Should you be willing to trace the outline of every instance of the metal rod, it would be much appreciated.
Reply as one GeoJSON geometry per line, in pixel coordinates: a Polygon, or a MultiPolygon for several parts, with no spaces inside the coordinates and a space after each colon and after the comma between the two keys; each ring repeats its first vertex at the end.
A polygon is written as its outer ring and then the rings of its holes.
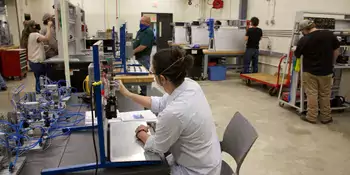
{"type": "MultiPolygon", "coordinates": [[[[69,59],[69,55],[68,50],[69,52],[68,43],[68,29],[67,25],[63,25],[61,27],[62,31],[62,39],[63,53],[65,72],[66,86],[69,87],[71,87],[70,74],[69,59]]],[[[65,0],[60,0],[61,14],[61,16],[62,24],[68,24],[68,20],[67,13],[68,13],[67,9],[67,5],[65,0]]],[[[60,25],[61,24],[57,24],[57,27],[61,26],[60,25]]]]}

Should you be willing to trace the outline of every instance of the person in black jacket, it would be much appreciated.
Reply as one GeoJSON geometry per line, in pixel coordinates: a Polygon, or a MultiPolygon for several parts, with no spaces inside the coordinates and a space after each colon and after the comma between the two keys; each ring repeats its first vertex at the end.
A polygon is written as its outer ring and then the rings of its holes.
{"type": "Polygon", "coordinates": [[[302,76],[303,84],[307,97],[307,115],[302,117],[301,119],[308,122],[313,123],[317,123],[317,117],[320,110],[320,120],[324,125],[332,122],[330,102],[332,83],[332,78],[333,70],[336,58],[339,56],[339,50],[340,44],[333,32],[325,30],[318,30],[314,22],[310,20],[304,20],[299,23],[299,30],[303,33],[304,37],[298,42],[296,51],[295,52],[295,56],[299,58],[303,56],[302,66],[303,70],[302,76]]]}

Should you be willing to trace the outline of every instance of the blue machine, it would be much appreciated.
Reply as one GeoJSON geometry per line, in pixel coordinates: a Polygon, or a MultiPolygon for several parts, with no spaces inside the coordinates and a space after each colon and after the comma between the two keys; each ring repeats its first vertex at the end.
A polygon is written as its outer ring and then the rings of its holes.
{"type": "MultiPolygon", "coordinates": [[[[46,169],[41,172],[42,175],[54,175],[74,172],[90,170],[93,170],[97,168],[101,169],[104,168],[123,167],[140,166],[145,165],[160,164],[160,161],[153,161],[131,162],[110,162],[107,158],[105,150],[105,144],[103,118],[101,88],[100,62],[99,55],[99,44],[95,43],[93,46],[94,75],[95,82],[94,89],[95,94],[94,98],[95,104],[95,113],[97,117],[98,124],[97,126],[99,150],[99,162],[96,168],[96,162],[86,164],[76,165],[65,167],[54,168],[50,169],[46,169]]],[[[95,129],[97,127],[87,126],[80,127],[68,128],[71,131],[91,131],[91,129],[95,129]]],[[[125,37],[121,37],[121,42],[125,42],[125,37]]],[[[125,25],[123,25],[124,30],[120,32],[125,34],[125,25]]],[[[124,59],[125,57],[125,53],[120,55],[124,55],[124,59]]],[[[125,64],[125,58],[123,63],[125,64]]]]}
{"type": "Polygon", "coordinates": [[[127,64],[126,59],[127,61],[126,54],[126,32],[127,34],[126,28],[126,24],[123,24],[120,28],[120,41],[119,45],[120,49],[120,57],[118,58],[114,57],[116,58],[116,61],[121,61],[121,64],[116,65],[116,68],[120,68],[123,70],[119,73],[115,73],[117,74],[121,74],[136,75],[147,75],[150,73],[147,71],[133,72],[129,70],[128,71],[128,67],[131,69],[139,69],[143,66],[140,64],[127,64]]]}
{"type": "Polygon", "coordinates": [[[207,22],[209,34],[209,49],[214,49],[214,20],[213,18],[209,18],[207,22]]]}

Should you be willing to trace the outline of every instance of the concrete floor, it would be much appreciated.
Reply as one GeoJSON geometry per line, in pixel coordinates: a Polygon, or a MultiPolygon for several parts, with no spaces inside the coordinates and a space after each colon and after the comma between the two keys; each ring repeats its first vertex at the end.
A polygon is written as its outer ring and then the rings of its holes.
{"type": "MultiPolygon", "coordinates": [[[[218,133],[221,139],[225,128],[236,111],[241,112],[255,127],[259,135],[258,139],[245,160],[241,169],[241,174],[246,175],[330,175],[348,175],[350,171],[350,113],[333,114],[335,122],[327,126],[319,124],[314,125],[301,121],[295,111],[291,109],[279,107],[276,97],[270,97],[266,91],[260,86],[247,87],[236,75],[232,75],[225,81],[216,82],[204,81],[200,83],[212,108],[213,115],[217,126],[218,133]]],[[[12,109],[9,102],[10,96],[10,91],[0,93],[0,112],[5,112],[12,109]]],[[[27,78],[22,81],[26,86],[25,91],[34,91],[34,77],[30,73],[27,78]]],[[[10,81],[7,85],[11,88],[19,85],[21,82],[17,81],[10,81]]],[[[224,159],[230,162],[230,166],[235,167],[233,159],[227,155],[224,155],[224,159]]]]}

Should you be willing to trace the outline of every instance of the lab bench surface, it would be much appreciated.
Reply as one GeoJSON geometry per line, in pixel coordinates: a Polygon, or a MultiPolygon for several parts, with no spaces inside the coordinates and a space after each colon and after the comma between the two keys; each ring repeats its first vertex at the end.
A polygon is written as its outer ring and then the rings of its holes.
{"type": "MultiPolygon", "coordinates": [[[[143,85],[147,87],[146,95],[150,96],[148,95],[150,95],[149,91],[150,93],[152,86],[153,81],[154,83],[154,75],[150,74],[144,75],[133,75],[119,74],[121,75],[116,75],[114,78],[114,80],[120,80],[126,85],[135,85],[139,86],[143,85]]],[[[122,71],[121,68],[116,68],[112,71],[115,73],[119,73],[122,71]]]]}
{"type": "MultiPolygon", "coordinates": [[[[94,150],[91,131],[86,131],[84,132],[80,132],[72,133],[71,135],[59,137],[53,140],[50,147],[46,150],[31,151],[25,155],[27,159],[25,164],[20,172],[20,175],[39,175],[43,169],[55,168],[59,167],[61,168],[69,166],[90,163],[94,163],[95,161],[94,150]]],[[[165,162],[157,165],[151,165],[139,166],[123,168],[118,168],[100,169],[98,174],[110,175],[115,174],[125,174],[130,175],[143,174],[148,173],[157,175],[158,174],[169,174],[169,167],[165,162]]],[[[90,109],[85,106],[76,106],[74,107],[68,107],[68,110],[74,112],[84,112],[90,109]]],[[[77,96],[73,96],[69,102],[71,104],[82,104],[81,100],[79,100],[77,96]]],[[[90,175],[94,173],[94,170],[90,171],[86,171],[73,173],[70,174],[90,175]]],[[[114,138],[114,140],[118,140],[120,144],[121,143],[126,144],[123,140],[125,138],[122,137],[118,138],[114,138]]],[[[96,131],[96,142],[98,139],[96,131]]],[[[97,149],[98,151],[98,143],[96,143],[97,149]]],[[[114,155],[118,157],[118,153],[114,155]]],[[[134,155],[130,155],[131,158],[134,155]]],[[[123,155],[125,158],[125,153],[123,155]]]]}

